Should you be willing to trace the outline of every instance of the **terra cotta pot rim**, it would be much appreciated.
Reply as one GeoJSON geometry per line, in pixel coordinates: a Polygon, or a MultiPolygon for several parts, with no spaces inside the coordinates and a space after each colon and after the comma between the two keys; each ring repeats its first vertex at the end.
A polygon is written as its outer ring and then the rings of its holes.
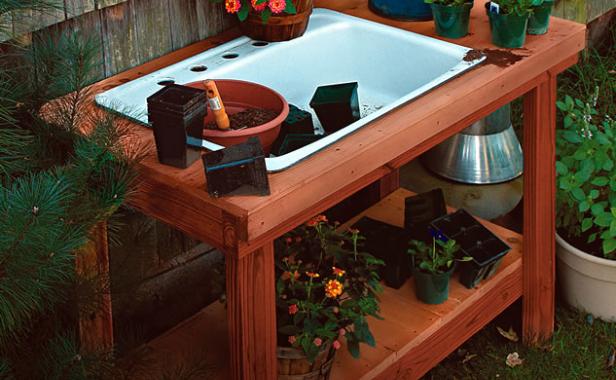
{"type": "Polygon", "coordinates": [[[569,243],[562,237],[556,231],[556,240],[558,244],[562,246],[570,252],[581,259],[592,262],[596,264],[612,267],[616,268],[616,260],[612,260],[595,256],[577,248],[569,243]]]}
{"type": "MultiPolygon", "coordinates": [[[[268,90],[277,96],[281,101],[282,105],[282,109],[276,117],[268,122],[259,126],[237,130],[226,131],[216,130],[208,130],[204,129],[204,137],[240,137],[246,135],[255,135],[272,128],[272,124],[274,126],[281,125],[286,118],[289,112],[289,106],[284,97],[278,92],[271,88],[255,82],[231,79],[216,79],[215,83],[229,83],[231,82],[248,84],[252,86],[260,87],[268,90]]],[[[193,82],[187,83],[186,86],[194,87],[199,86],[198,88],[204,87],[202,81],[193,82]]]]}

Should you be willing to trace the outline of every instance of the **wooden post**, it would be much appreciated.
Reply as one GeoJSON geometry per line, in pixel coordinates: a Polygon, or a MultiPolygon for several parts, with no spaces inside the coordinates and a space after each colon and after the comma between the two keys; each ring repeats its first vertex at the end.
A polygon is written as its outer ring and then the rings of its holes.
{"type": "Polygon", "coordinates": [[[274,253],[273,242],[270,241],[263,247],[240,258],[233,254],[226,253],[227,313],[229,331],[231,378],[235,380],[259,379],[268,380],[277,378],[276,335],[274,253]]]}
{"type": "Polygon", "coordinates": [[[379,184],[379,199],[383,199],[396,190],[400,187],[400,172],[398,168],[395,168],[387,175],[380,179],[379,184]]]}
{"type": "Polygon", "coordinates": [[[97,295],[99,299],[95,301],[96,310],[92,310],[92,305],[80,306],[79,315],[79,323],[80,347],[83,352],[94,352],[107,351],[113,349],[113,333],[111,297],[109,283],[109,261],[107,235],[107,227],[105,222],[101,222],[94,227],[91,232],[90,241],[76,254],[76,270],[78,275],[88,280],[96,281],[97,287],[97,295]]]}
{"type": "Polygon", "coordinates": [[[554,327],[555,299],[555,128],[556,75],[549,75],[547,79],[525,95],[524,100],[524,231],[523,268],[523,336],[526,343],[535,344],[551,337],[554,327]]]}

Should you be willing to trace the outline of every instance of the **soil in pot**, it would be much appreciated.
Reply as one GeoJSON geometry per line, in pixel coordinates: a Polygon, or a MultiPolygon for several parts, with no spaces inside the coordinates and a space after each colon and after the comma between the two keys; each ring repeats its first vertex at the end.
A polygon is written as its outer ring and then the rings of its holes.
{"type": "Polygon", "coordinates": [[[549,26],[550,15],[551,15],[553,5],[553,1],[545,1],[542,5],[533,8],[533,13],[529,20],[527,33],[533,35],[539,35],[547,33],[549,26]]]}
{"type": "Polygon", "coordinates": [[[421,301],[427,304],[442,304],[448,299],[449,291],[449,284],[451,276],[455,268],[455,264],[448,272],[435,274],[424,272],[415,268],[413,271],[413,276],[415,279],[415,290],[417,298],[421,301]]]}
{"type": "Polygon", "coordinates": [[[472,1],[459,6],[449,6],[436,3],[431,4],[432,11],[434,18],[436,33],[441,36],[449,38],[460,38],[465,36],[468,34],[469,28],[470,12],[473,6],[472,1]]]}
{"type": "Polygon", "coordinates": [[[505,14],[500,14],[494,13],[489,10],[489,1],[486,5],[486,9],[489,19],[492,38],[492,43],[498,46],[508,48],[522,48],[525,42],[528,23],[528,15],[523,15],[521,16],[515,13],[505,14]]]}
{"type": "Polygon", "coordinates": [[[277,349],[278,365],[278,380],[325,380],[329,379],[329,375],[333,364],[335,350],[332,350],[330,344],[324,344],[323,348],[312,363],[307,358],[301,350],[290,347],[283,347],[279,346],[277,349]]]}
{"type": "MultiPolygon", "coordinates": [[[[256,127],[267,123],[275,119],[278,114],[276,111],[265,109],[250,108],[239,112],[229,115],[230,125],[230,130],[239,130],[256,127]]],[[[218,128],[215,122],[210,122],[204,125],[206,129],[217,130],[218,128]]]]}

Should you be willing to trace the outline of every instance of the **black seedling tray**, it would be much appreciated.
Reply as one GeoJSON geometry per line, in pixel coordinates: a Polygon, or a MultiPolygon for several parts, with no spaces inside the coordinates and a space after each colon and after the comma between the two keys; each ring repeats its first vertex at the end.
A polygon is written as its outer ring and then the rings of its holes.
{"type": "Polygon", "coordinates": [[[206,104],[206,94],[204,90],[176,84],[170,84],[172,85],[165,86],[159,91],[147,98],[148,109],[163,112],[167,112],[181,114],[185,114],[200,103],[206,104]]]}
{"type": "Polygon", "coordinates": [[[434,220],[431,224],[432,229],[440,232],[448,238],[455,240],[461,246],[462,255],[472,257],[474,260],[460,263],[460,282],[468,288],[475,288],[482,280],[490,278],[496,271],[501,263],[504,256],[508,253],[511,248],[485,227],[464,209],[461,209],[453,213],[434,220]]]}
{"type": "Polygon", "coordinates": [[[432,241],[432,237],[429,231],[429,226],[432,221],[447,214],[446,206],[442,189],[439,188],[429,191],[405,198],[404,222],[405,228],[409,233],[411,239],[422,241],[428,244],[432,241]]]}
{"type": "Polygon", "coordinates": [[[322,86],[317,88],[310,102],[310,106],[314,109],[324,130],[328,133],[332,133],[345,127],[360,119],[359,101],[358,94],[358,82],[347,83],[322,86]]]}
{"type": "Polygon", "coordinates": [[[363,217],[352,226],[360,231],[360,234],[366,237],[364,249],[369,253],[385,262],[385,266],[380,269],[379,274],[384,280],[386,285],[395,289],[399,289],[410,275],[410,261],[407,252],[409,237],[407,232],[402,228],[395,226],[367,217],[363,217]]]}
{"type": "Polygon", "coordinates": [[[215,197],[237,195],[269,195],[270,191],[263,149],[258,138],[252,136],[246,142],[220,150],[208,153],[202,156],[209,194],[215,197]]]}

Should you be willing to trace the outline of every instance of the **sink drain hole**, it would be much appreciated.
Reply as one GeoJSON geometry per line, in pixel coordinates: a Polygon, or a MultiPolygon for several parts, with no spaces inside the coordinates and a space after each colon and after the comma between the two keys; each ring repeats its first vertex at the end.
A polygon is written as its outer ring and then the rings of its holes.
{"type": "Polygon", "coordinates": [[[173,84],[176,82],[172,79],[164,79],[156,83],[159,85],[162,86],[168,86],[173,84]]]}
{"type": "Polygon", "coordinates": [[[269,43],[264,41],[255,41],[257,42],[253,42],[252,45],[253,46],[257,47],[261,47],[269,45],[269,43]]]}
{"type": "Polygon", "coordinates": [[[194,72],[202,72],[207,70],[208,69],[207,66],[203,65],[197,65],[190,68],[190,70],[194,72]]]}
{"type": "Polygon", "coordinates": [[[240,56],[236,53],[227,53],[229,54],[224,54],[222,57],[222,58],[227,59],[234,59],[240,56]]]}

